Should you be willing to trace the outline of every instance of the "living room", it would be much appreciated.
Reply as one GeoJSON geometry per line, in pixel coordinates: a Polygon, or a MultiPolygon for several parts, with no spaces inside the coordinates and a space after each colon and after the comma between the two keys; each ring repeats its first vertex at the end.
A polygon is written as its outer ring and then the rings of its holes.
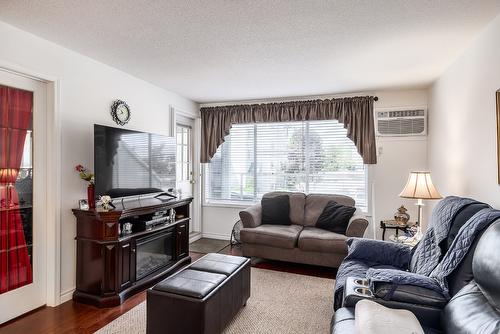
{"type": "Polygon", "coordinates": [[[497,151],[500,143],[500,3],[496,1],[256,1],[150,1],[21,1],[3,1],[0,7],[0,159],[0,333],[353,333],[377,333],[390,323],[395,333],[496,333],[500,330],[499,265],[493,252],[500,233],[495,208],[500,208],[500,164],[497,151]],[[159,249],[163,260],[140,266],[139,258],[159,249]],[[481,299],[470,301],[465,313],[461,297],[472,289],[481,299]],[[211,282],[203,289],[195,281],[211,282]]]}

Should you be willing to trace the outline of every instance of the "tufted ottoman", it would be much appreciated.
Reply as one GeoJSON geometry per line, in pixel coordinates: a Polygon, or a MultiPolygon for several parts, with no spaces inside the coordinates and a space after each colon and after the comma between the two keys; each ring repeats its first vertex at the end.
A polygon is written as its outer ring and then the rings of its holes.
{"type": "Polygon", "coordinates": [[[201,258],[186,268],[162,281],[147,291],[147,334],[154,334],[165,333],[174,334],[220,333],[246,302],[250,295],[250,260],[244,257],[210,253],[201,258]]]}

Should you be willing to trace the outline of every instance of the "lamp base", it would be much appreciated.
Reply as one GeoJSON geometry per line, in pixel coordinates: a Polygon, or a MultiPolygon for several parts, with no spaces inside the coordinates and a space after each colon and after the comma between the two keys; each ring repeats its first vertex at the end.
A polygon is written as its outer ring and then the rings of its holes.
{"type": "Polygon", "coordinates": [[[418,241],[419,240],[422,238],[422,229],[421,231],[422,225],[422,218],[423,208],[424,204],[422,199],[417,199],[417,203],[414,205],[418,206],[418,210],[417,227],[417,231],[415,235],[415,237],[418,241]]]}
{"type": "Polygon", "coordinates": [[[5,198],[1,200],[0,207],[5,209],[9,209],[16,206],[16,203],[13,202],[12,195],[12,187],[15,187],[11,184],[6,184],[5,187],[5,192],[6,190],[5,197],[5,198]]]}

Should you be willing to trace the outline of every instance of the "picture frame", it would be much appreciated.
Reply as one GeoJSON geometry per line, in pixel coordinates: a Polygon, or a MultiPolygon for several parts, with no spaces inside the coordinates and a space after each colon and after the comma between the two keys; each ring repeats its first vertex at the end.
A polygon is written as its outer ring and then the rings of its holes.
{"type": "Polygon", "coordinates": [[[500,89],[496,91],[496,111],[497,131],[497,165],[498,183],[500,186],[500,89]]]}
{"type": "Polygon", "coordinates": [[[89,210],[89,205],[87,200],[85,199],[80,199],[79,202],[79,209],[82,210],[89,210]]]}

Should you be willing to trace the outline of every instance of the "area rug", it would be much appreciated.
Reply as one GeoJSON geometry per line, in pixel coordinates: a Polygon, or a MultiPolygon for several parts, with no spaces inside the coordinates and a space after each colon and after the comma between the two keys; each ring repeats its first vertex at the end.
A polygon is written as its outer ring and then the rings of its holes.
{"type": "MultiPolygon", "coordinates": [[[[256,268],[251,268],[251,296],[246,305],[237,315],[225,330],[223,334],[236,334],[247,333],[264,334],[329,333],[329,326],[333,311],[333,290],[334,280],[256,268]]],[[[96,332],[98,334],[145,334],[146,320],[146,302],[143,302],[96,332]]]]}
{"type": "Polygon", "coordinates": [[[227,240],[222,240],[206,238],[202,238],[190,244],[189,247],[190,252],[203,253],[218,253],[229,245],[229,241],[227,240]]]}

